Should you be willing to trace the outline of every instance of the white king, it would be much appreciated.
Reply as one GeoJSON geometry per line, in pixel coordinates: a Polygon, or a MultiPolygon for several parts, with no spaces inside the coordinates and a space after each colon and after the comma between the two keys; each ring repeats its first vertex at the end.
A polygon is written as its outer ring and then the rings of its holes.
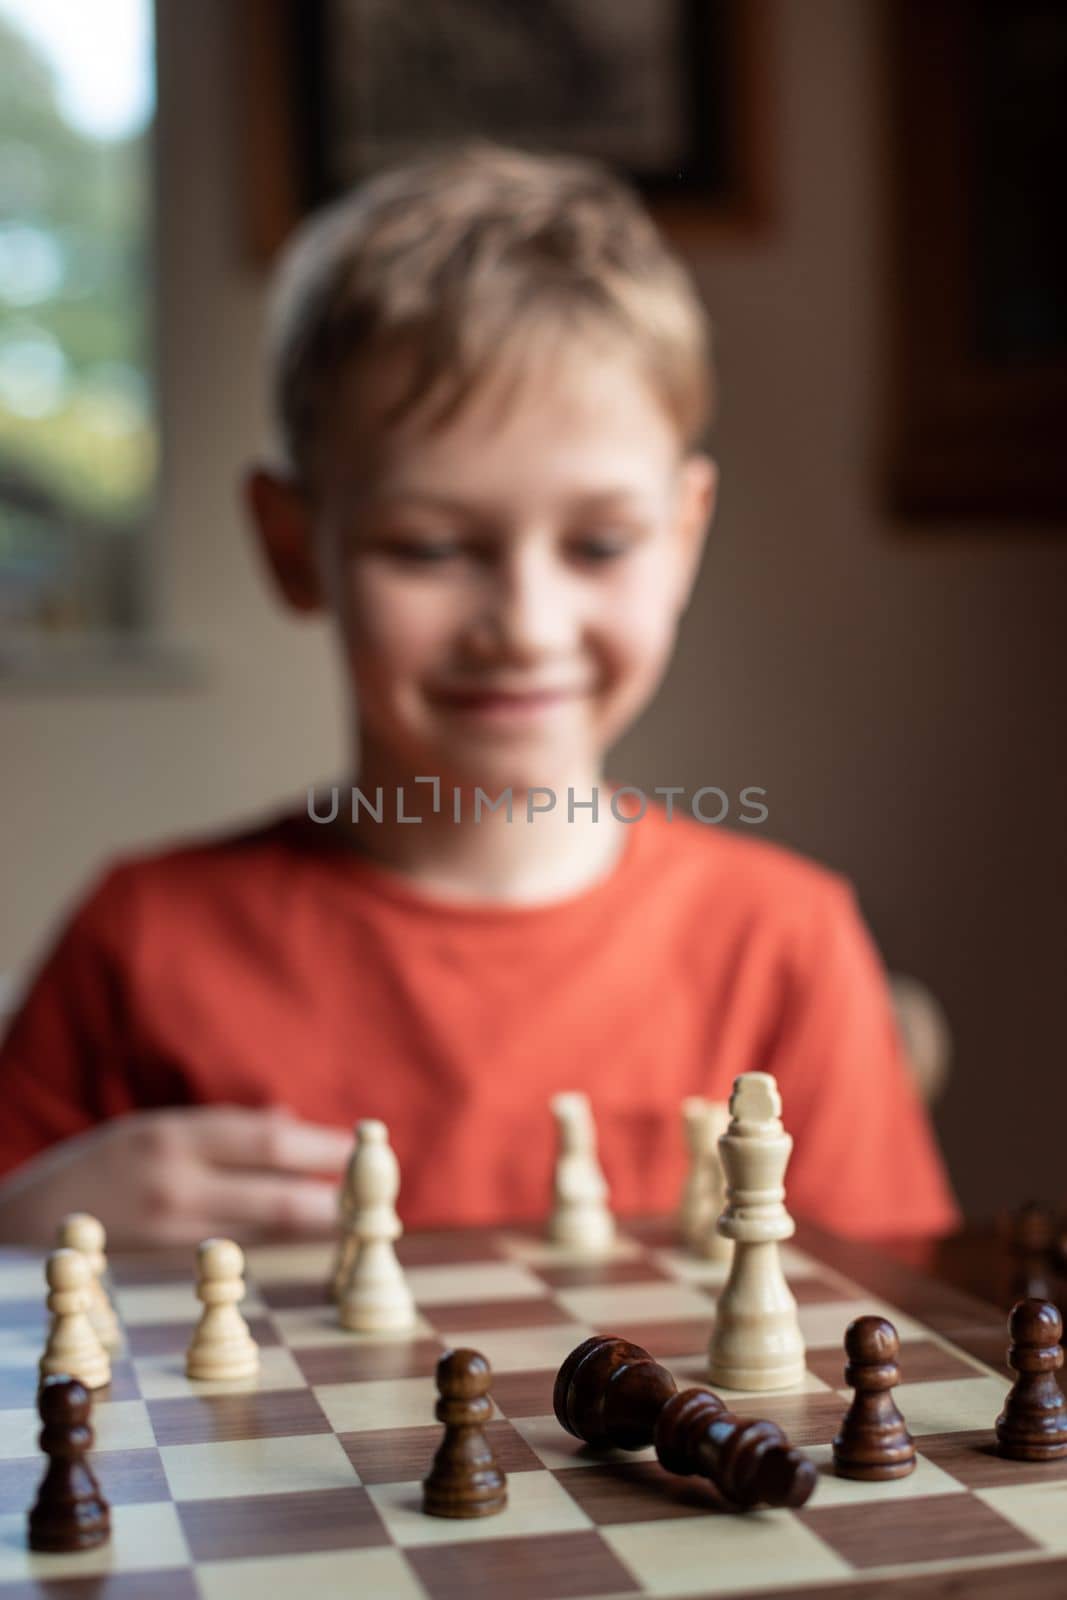
{"type": "Polygon", "coordinates": [[[718,1146],[726,1178],[726,1207],[718,1222],[719,1231],[735,1245],[730,1275],[718,1302],[709,1349],[709,1378],[713,1385],[742,1390],[774,1390],[794,1387],[805,1376],[805,1350],[798,1323],[796,1302],[786,1283],[779,1258],[778,1243],[794,1235],[795,1225],[785,1208],[783,1182],[793,1142],[780,1121],[781,1101],[773,1076],[754,1071],[737,1077],[730,1102],[731,1121],[718,1146]]]}

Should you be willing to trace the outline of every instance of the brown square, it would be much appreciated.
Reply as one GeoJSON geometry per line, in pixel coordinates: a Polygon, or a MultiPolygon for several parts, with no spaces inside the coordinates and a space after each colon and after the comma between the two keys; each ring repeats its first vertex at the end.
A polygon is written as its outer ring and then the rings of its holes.
{"type": "Polygon", "coordinates": [[[158,1444],[169,1445],[216,1442],[276,1437],[290,1437],[331,1432],[329,1423],[311,1390],[295,1389],[186,1397],[148,1401],[147,1407],[158,1444]]]}
{"type": "MultiPolygon", "coordinates": [[[[421,1426],[339,1434],[338,1438],[363,1484],[410,1482],[425,1478],[444,1433],[440,1426],[421,1426]]],[[[505,1473],[543,1469],[543,1464],[509,1422],[497,1420],[487,1424],[485,1432],[500,1467],[505,1473]]]]}
{"type": "Polygon", "coordinates": [[[367,1492],[359,1487],[293,1493],[250,1496],[178,1503],[177,1509],[189,1545],[197,1561],[295,1554],[386,1545],[392,1542],[367,1492]]]}
{"type": "Polygon", "coordinates": [[[419,1340],[360,1344],[354,1340],[351,1345],[294,1348],[291,1353],[303,1376],[311,1385],[429,1376],[433,1376],[444,1346],[436,1340],[419,1340]]]}
{"type": "Polygon", "coordinates": [[[599,1525],[700,1516],[724,1508],[713,1488],[704,1480],[669,1475],[657,1462],[620,1462],[599,1464],[557,1471],[552,1474],[594,1523],[599,1525]]]}
{"type": "MultiPolygon", "coordinates": [[[[960,1355],[931,1340],[919,1339],[902,1343],[899,1357],[900,1381],[904,1383],[916,1383],[958,1379],[973,1379],[982,1375],[960,1355]]],[[[808,1350],[806,1360],[807,1369],[837,1390],[845,1388],[844,1369],[846,1360],[843,1349],[808,1350]]]]}
{"type": "Polygon", "coordinates": [[[550,1415],[553,1409],[553,1391],[556,1373],[555,1368],[494,1373],[491,1394],[501,1412],[507,1417],[524,1417],[550,1415]]]}
{"type": "Polygon", "coordinates": [[[578,1288],[633,1284],[660,1281],[671,1281],[670,1275],[656,1264],[651,1258],[640,1257],[629,1259],[567,1263],[555,1265],[543,1265],[535,1268],[536,1275],[552,1288],[578,1288]]]}
{"type": "Polygon", "coordinates": [[[424,1310],[425,1316],[441,1334],[469,1330],[494,1330],[546,1326],[575,1322],[575,1318],[549,1297],[524,1297],[492,1301],[458,1302],[436,1304],[424,1310]]]}
{"type": "Polygon", "coordinates": [[[136,1399],[141,1399],[141,1393],[133,1364],[128,1358],[120,1357],[112,1361],[110,1383],[94,1393],[94,1397],[100,1400],[112,1401],[136,1399]]]}
{"type": "Polygon", "coordinates": [[[191,1569],[182,1569],[120,1573],[115,1572],[50,1579],[35,1578],[24,1582],[0,1583],[0,1594],[4,1600],[145,1600],[149,1596],[154,1600],[198,1600],[200,1592],[191,1569]]]}
{"type": "Polygon", "coordinates": [[[327,1283],[309,1283],[305,1281],[293,1282],[274,1282],[267,1284],[257,1285],[260,1298],[272,1310],[300,1310],[328,1306],[333,1303],[327,1283]]]}
{"type": "Polygon", "coordinates": [[[405,1557],[433,1600],[498,1600],[506,1594],[508,1600],[572,1600],[577,1597],[633,1595],[643,1592],[632,1576],[594,1530],[560,1535],[544,1535],[405,1549],[405,1557]]]}
{"type": "Polygon", "coordinates": [[[463,1264],[477,1262],[491,1262],[504,1259],[503,1252],[493,1234],[488,1230],[476,1228],[425,1231],[400,1237],[396,1245],[398,1258],[404,1267],[463,1264]]]}
{"type": "Polygon", "coordinates": [[[1036,1543],[997,1512],[971,1495],[963,1493],[880,1501],[876,1515],[869,1504],[861,1503],[835,1507],[804,1509],[795,1514],[850,1565],[860,1569],[892,1564],[960,1559],[1040,1549],[1036,1543]]]}
{"type": "Polygon", "coordinates": [[[768,1394],[737,1401],[733,1408],[747,1416],[758,1416],[778,1423],[793,1444],[800,1446],[830,1443],[837,1432],[849,1401],[840,1395],[817,1393],[768,1394]]]}
{"type": "Polygon", "coordinates": [[[916,1442],[922,1454],[971,1490],[1067,1480],[1067,1458],[1042,1462],[1017,1461],[1001,1456],[997,1450],[994,1432],[992,1426],[979,1430],[926,1435],[916,1442]]]}
{"type": "Polygon", "coordinates": [[[190,1282],[195,1275],[195,1268],[190,1250],[183,1246],[157,1248],[143,1252],[118,1253],[109,1257],[108,1266],[109,1275],[116,1286],[127,1287],[190,1282]]]}
{"type": "Polygon", "coordinates": [[[614,1325],[606,1332],[637,1344],[651,1353],[657,1361],[665,1361],[676,1356],[687,1356],[702,1360],[706,1358],[708,1342],[713,1320],[709,1312],[708,1318],[692,1318],[614,1325]]]}
{"type": "Polygon", "coordinates": [[[789,1280],[789,1287],[797,1303],[801,1305],[855,1300],[855,1289],[844,1288],[826,1279],[804,1276],[789,1280]]]}

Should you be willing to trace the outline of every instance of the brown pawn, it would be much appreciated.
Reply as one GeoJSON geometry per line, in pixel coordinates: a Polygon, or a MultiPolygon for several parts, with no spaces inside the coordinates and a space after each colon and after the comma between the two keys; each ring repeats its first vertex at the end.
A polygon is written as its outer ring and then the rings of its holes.
{"type": "Polygon", "coordinates": [[[497,1462],[484,1430],[493,1410],[488,1395],[492,1375],[485,1357],[473,1349],[459,1349],[446,1352],[437,1363],[436,1382],[440,1397],[436,1406],[436,1417],[445,1424],[445,1433],[428,1475],[423,1481],[423,1511],[430,1515],[452,1518],[472,1518],[492,1515],[506,1508],[507,1500],[506,1479],[497,1462]]]}
{"type": "Polygon", "coordinates": [[[64,1553],[88,1550],[106,1543],[110,1536],[109,1506],[85,1457],[94,1440],[89,1420],[91,1404],[90,1392],[75,1378],[57,1374],[45,1377],[38,1394],[39,1415],[44,1425],[39,1436],[40,1448],[49,1456],[49,1464],[28,1519],[30,1548],[39,1552],[64,1553]]]}
{"type": "Polygon", "coordinates": [[[679,1392],[673,1377],[642,1348],[625,1340],[599,1335],[586,1340],[565,1359],[555,1381],[553,1401],[556,1418],[568,1432],[597,1448],[639,1449],[653,1443],[661,1465],[672,1474],[705,1476],[731,1505],[746,1509],[757,1504],[798,1506],[805,1503],[816,1483],[815,1464],[792,1448],[781,1429],[772,1423],[738,1418],[729,1412],[720,1398],[709,1390],[694,1388],[679,1392]]]}
{"type": "Polygon", "coordinates": [[[916,1448],[890,1392],[901,1379],[898,1363],[899,1338],[893,1325],[884,1317],[869,1315],[854,1319],[845,1332],[845,1349],[848,1361],[844,1370],[845,1382],[855,1390],[853,1401],[833,1442],[833,1459],[837,1476],[868,1481],[887,1481],[911,1474],[916,1464],[916,1448]]]}
{"type": "Polygon", "coordinates": [[[994,1427],[1000,1455],[1024,1461],[1045,1461],[1067,1457],[1067,1407],[1056,1376],[1063,1364],[1062,1319],[1056,1305],[1046,1300],[1031,1297],[1016,1304],[1010,1313],[1008,1363],[1018,1375],[994,1427]]]}

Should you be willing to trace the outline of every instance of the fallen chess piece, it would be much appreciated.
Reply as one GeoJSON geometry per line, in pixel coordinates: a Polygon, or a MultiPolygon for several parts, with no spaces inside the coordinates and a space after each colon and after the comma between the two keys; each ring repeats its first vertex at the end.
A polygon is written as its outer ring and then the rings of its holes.
{"type": "Polygon", "coordinates": [[[110,1510],[86,1457],[94,1438],[90,1423],[91,1395],[83,1383],[68,1375],[54,1374],[45,1377],[38,1395],[39,1414],[43,1425],[39,1438],[40,1447],[49,1458],[49,1464],[28,1517],[28,1542],[32,1551],[64,1554],[92,1549],[106,1543],[110,1536],[110,1510]]]}
{"type": "Polygon", "coordinates": [[[844,1370],[845,1383],[854,1389],[854,1397],[833,1443],[834,1468],[838,1476],[865,1481],[887,1481],[907,1476],[916,1468],[916,1448],[891,1393],[899,1381],[899,1337],[893,1325],[884,1317],[869,1315],[854,1319],[845,1332],[845,1349],[848,1360],[844,1370]]]}
{"type": "Polygon", "coordinates": [[[1051,1301],[1032,1297],[1018,1302],[1010,1312],[1008,1364],[1018,1374],[994,1426],[1000,1455],[1022,1461],[1053,1461],[1067,1456],[1067,1406],[1056,1376],[1063,1363],[1062,1335],[1063,1329],[1061,1314],[1051,1301]]]}
{"type": "Polygon", "coordinates": [[[111,1351],[116,1350],[121,1344],[121,1332],[118,1320],[103,1283],[103,1276],[106,1266],[106,1235],[103,1225],[93,1216],[84,1212],[75,1212],[64,1217],[59,1224],[56,1241],[57,1247],[75,1249],[85,1256],[90,1268],[90,1301],[88,1311],[89,1319],[102,1344],[111,1351]]]}
{"type": "Polygon", "coordinates": [[[445,1433],[428,1476],[423,1480],[423,1509],[426,1514],[449,1518],[472,1518],[488,1516],[504,1510],[507,1504],[507,1484],[484,1430],[493,1410],[488,1394],[492,1375],[486,1358],[473,1349],[459,1349],[446,1352],[437,1363],[436,1380],[439,1396],[435,1415],[445,1426],[445,1433]]]}
{"type": "Polygon", "coordinates": [[[760,1505],[798,1507],[808,1500],[818,1480],[815,1463],[791,1446],[784,1432],[773,1422],[736,1416],[708,1389],[694,1388],[678,1391],[674,1378],[641,1347],[621,1339],[596,1334],[574,1350],[565,1360],[555,1379],[553,1403],[557,1420],[570,1433],[596,1448],[641,1449],[652,1443],[661,1465],[671,1474],[702,1476],[733,1509],[746,1510],[760,1505]]]}
{"type": "Polygon", "coordinates": [[[196,1380],[236,1380],[254,1377],[260,1368],[258,1348],[237,1305],[245,1296],[243,1252],[235,1242],[224,1239],[208,1239],[199,1245],[197,1255],[197,1296],[205,1307],[186,1353],[186,1376],[196,1380]]]}
{"type": "Polygon", "coordinates": [[[47,1306],[53,1315],[45,1350],[39,1364],[41,1377],[59,1374],[78,1379],[87,1389],[98,1389],[110,1383],[111,1368],[109,1355],[93,1328],[89,1318],[92,1272],[86,1257],[75,1249],[61,1248],[49,1254],[46,1264],[46,1276],[50,1292],[47,1298],[47,1306]]]}

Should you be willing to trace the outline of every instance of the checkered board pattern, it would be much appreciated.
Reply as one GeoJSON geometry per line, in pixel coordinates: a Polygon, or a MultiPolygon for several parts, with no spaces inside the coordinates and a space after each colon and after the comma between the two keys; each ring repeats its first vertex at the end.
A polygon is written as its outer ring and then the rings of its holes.
{"type": "Polygon", "coordinates": [[[666,1475],[650,1452],[595,1454],[561,1430],[552,1415],[552,1379],[565,1354],[594,1331],[621,1335],[646,1347],[686,1386],[704,1381],[704,1353],[724,1268],[686,1256],[664,1224],[631,1225],[608,1258],[585,1262],[547,1245],[532,1231],[412,1234],[399,1247],[419,1309],[412,1334],[369,1337],[342,1331],[323,1291],[332,1252],[321,1246],[250,1249],[245,1310],[262,1352],[261,1376],[243,1384],[187,1382],[182,1358],[197,1311],[189,1252],[113,1259],[113,1291],[128,1342],[94,1408],[95,1467],[113,1511],[111,1545],[79,1556],[33,1556],[26,1549],[25,1516],[42,1473],[33,1394],[44,1329],[41,1258],[7,1251],[0,1260],[0,1600],[20,1596],[228,1600],[427,1600],[560,1600],[565,1597],[788,1595],[796,1599],[900,1596],[1067,1595],[1067,1462],[1039,1466],[1001,1460],[991,1449],[991,1426],[1006,1392],[1003,1321],[987,1308],[891,1266],[872,1252],[852,1251],[857,1276],[847,1277],[826,1247],[783,1251],[809,1352],[807,1379],[797,1391],[748,1398],[721,1391],[737,1411],[775,1418],[823,1469],[815,1495],[801,1511],[723,1512],[703,1482],[666,1475]],[[462,1345],[482,1350],[494,1369],[492,1443],[508,1478],[509,1507],[492,1518],[454,1522],[422,1515],[419,1490],[442,1431],[434,1419],[434,1367],[443,1348],[462,1345]],[[902,1335],[900,1405],[921,1452],[915,1473],[892,1484],[862,1484],[832,1476],[829,1444],[844,1409],[842,1330],[856,1314],[886,1313],[902,1335]]]}

